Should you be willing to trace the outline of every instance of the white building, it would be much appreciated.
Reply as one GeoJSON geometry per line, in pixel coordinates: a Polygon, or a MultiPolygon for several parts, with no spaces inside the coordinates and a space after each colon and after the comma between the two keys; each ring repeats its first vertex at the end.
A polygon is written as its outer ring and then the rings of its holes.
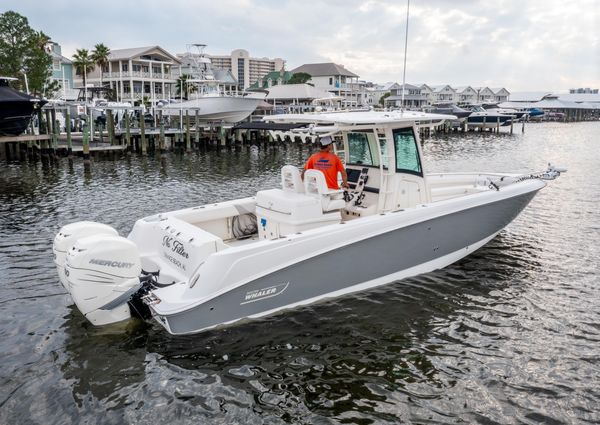
{"type": "Polygon", "coordinates": [[[398,83],[394,82],[389,82],[379,85],[375,85],[371,87],[366,87],[365,90],[366,100],[366,104],[370,106],[381,106],[380,99],[387,93],[391,94],[391,89],[396,89],[400,87],[398,83]]]}
{"type": "MultiPolygon", "coordinates": [[[[174,86],[179,75],[172,73],[172,67],[180,64],[178,59],[165,50],[158,46],[111,50],[108,61],[108,65],[102,71],[97,67],[91,72],[87,74],[87,85],[100,86],[108,86],[115,91],[117,100],[125,102],[140,102],[147,98],[153,106],[159,100],[175,95],[174,86]]],[[[75,76],[74,81],[74,86],[83,87],[83,76],[75,76]]]]}
{"type": "Polygon", "coordinates": [[[473,104],[477,103],[477,97],[478,93],[473,87],[469,86],[460,86],[455,88],[456,92],[456,102],[460,104],[473,104]]]}
{"type": "Polygon", "coordinates": [[[323,90],[333,93],[341,98],[341,107],[352,107],[365,106],[368,104],[367,100],[366,83],[359,81],[359,76],[348,70],[341,65],[333,63],[315,63],[313,64],[305,64],[292,70],[292,74],[301,73],[305,73],[311,76],[310,82],[317,88],[323,90]]]}
{"type": "Polygon", "coordinates": [[[397,84],[391,88],[391,94],[385,101],[387,106],[403,107],[407,109],[419,110],[420,109],[428,104],[428,99],[426,94],[422,93],[422,88],[416,85],[407,84],[403,85],[397,84]]]}
{"type": "Polygon", "coordinates": [[[213,68],[225,70],[229,70],[237,80],[240,88],[243,90],[271,72],[281,70],[285,65],[285,61],[280,58],[275,58],[271,59],[266,57],[260,58],[250,57],[249,52],[242,49],[232,50],[231,55],[207,55],[211,60],[213,68]]]}
{"type": "Polygon", "coordinates": [[[491,88],[494,94],[494,101],[495,103],[499,103],[508,101],[508,100],[510,93],[504,88],[491,88]]]}
{"type": "Polygon", "coordinates": [[[430,87],[433,91],[433,95],[434,103],[452,103],[456,102],[457,95],[456,90],[449,85],[435,85],[430,87]]]}

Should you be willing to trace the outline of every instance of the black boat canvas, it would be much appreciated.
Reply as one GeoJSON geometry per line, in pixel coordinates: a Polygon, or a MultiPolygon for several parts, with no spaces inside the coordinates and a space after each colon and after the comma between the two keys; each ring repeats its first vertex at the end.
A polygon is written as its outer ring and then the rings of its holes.
{"type": "Polygon", "coordinates": [[[8,83],[12,79],[0,77],[0,136],[17,136],[21,134],[26,130],[35,111],[46,103],[46,101],[16,90],[10,87],[8,83]]]}

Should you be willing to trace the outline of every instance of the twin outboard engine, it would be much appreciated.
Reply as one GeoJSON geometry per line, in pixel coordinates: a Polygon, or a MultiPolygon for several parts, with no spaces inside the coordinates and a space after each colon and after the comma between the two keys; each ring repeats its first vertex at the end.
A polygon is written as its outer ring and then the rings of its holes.
{"type": "Polygon", "coordinates": [[[53,249],[57,268],[61,282],[71,295],[79,310],[95,325],[101,325],[123,321],[131,317],[128,301],[142,286],[140,279],[141,270],[141,261],[137,246],[132,241],[120,236],[112,227],[92,222],[79,222],[64,226],[55,238],[53,249]]]}

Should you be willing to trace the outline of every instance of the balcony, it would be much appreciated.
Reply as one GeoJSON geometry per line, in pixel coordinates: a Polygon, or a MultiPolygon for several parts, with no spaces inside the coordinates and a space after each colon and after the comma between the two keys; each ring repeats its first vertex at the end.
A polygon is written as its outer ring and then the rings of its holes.
{"type": "Polygon", "coordinates": [[[158,81],[169,80],[169,82],[173,82],[179,78],[179,74],[167,73],[154,73],[138,71],[124,71],[120,73],[118,72],[103,72],[103,79],[108,80],[132,79],[144,79],[158,81]]]}

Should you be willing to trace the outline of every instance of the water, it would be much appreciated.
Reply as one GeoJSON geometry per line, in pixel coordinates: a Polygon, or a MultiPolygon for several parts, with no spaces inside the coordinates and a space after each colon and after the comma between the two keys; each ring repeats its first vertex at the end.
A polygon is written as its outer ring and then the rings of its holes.
{"type": "Polygon", "coordinates": [[[549,162],[567,165],[570,171],[541,191],[522,215],[486,247],[446,269],[321,304],[195,336],[172,337],[157,325],[132,324],[94,329],[73,306],[58,281],[51,256],[51,240],[61,225],[81,219],[102,220],[126,234],[137,218],[154,213],[253,194],[259,188],[278,185],[280,167],[287,162],[300,165],[309,152],[295,145],[272,150],[213,151],[184,157],[172,154],[163,167],[155,158],[94,162],[91,175],[86,176],[79,160],[71,171],[64,160],[57,169],[16,163],[0,165],[0,424],[15,424],[312,423],[598,423],[600,419],[600,275],[598,271],[600,216],[596,209],[600,202],[599,147],[600,123],[567,123],[528,124],[525,134],[448,136],[425,140],[426,165],[430,171],[539,171],[549,162]]]}

